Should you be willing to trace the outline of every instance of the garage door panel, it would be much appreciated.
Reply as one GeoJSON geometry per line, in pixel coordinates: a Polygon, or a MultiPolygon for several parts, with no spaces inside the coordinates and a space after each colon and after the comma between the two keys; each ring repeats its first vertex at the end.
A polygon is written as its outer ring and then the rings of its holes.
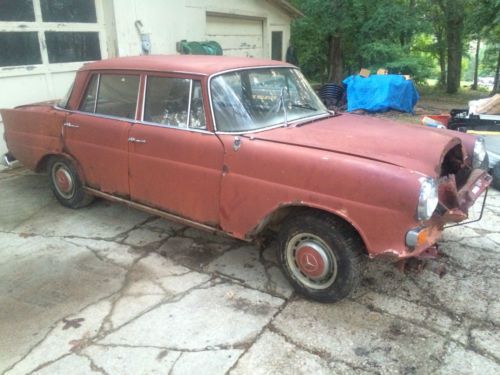
{"type": "Polygon", "coordinates": [[[222,46],[224,55],[238,56],[263,57],[263,25],[262,20],[257,20],[231,16],[207,16],[207,39],[216,41],[222,46]]]}
{"type": "Polygon", "coordinates": [[[217,40],[223,47],[224,50],[235,49],[257,49],[262,48],[262,36],[247,36],[243,39],[237,36],[218,36],[217,40]]]}

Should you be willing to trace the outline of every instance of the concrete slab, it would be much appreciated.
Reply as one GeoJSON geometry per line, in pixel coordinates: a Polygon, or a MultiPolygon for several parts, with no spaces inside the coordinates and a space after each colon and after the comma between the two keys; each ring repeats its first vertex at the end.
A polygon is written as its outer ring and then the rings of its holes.
{"type": "MultiPolygon", "coordinates": [[[[94,302],[99,300],[119,290],[126,274],[122,268],[98,259],[95,254],[85,248],[70,244],[59,238],[42,238],[37,236],[24,238],[14,234],[0,233],[0,251],[2,258],[0,265],[0,334],[2,338],[0,346],[0,371],[4,370],[20,359],[44,338],[54,323],[94,302]]],[[[46,358],[44,353],[41,358],[46,358]]]]}
{"type": "Polygon", "coordinates": [[[402,274],[391,264],[379,261],[369,261],[360,289],[349,299],[333,305],[312,303],[295,296],[279,270],[273,243],[263,251],[243,242],[194,230],[111,203],[99,201],[82,210],[71,210],[61,207],[52,196],[46,178],[21,169],[0,172],[0,270],[0,373],[5,375],[44,374],[190,374],[202,371],[206,374],[286,373],[423,374],[500,374],[500,193],[491,191],[483,221],[446,231],[441,245],[442,257],[419,272],[412,270],[402,274]],[[430,269],[446,265],[447,273],[441,278],[430,269]]]}
{"type": "Polygon", "coordinates": [[[155,375],[162,375],[167,374],[171,371],[173,366],[178,360],[182,353],[178,352],[162,350],[157,348],[126,347],[117,346],[113,347],[107,346],[93,345],[83,350],[81,354],[90,359],[92,364],[98,369],[101,369],[106,374],[155,375]]]}
{"type": "Polygon", "coordinates": [[[274,263],[268,262],[261,256],[259,251],[253,246],[243,246],[227,252],[212,261],[205,269],[210,272],[216,272],[240,280],[245,284],[262,291],[277,295],[277,296],[286,298],[291,296],[293,289],[274,263]]]}
{"type": "Polygon", "coordinates": [[[234,364],[242,353],[244,350],[212,350],[214,351],[183,352],[173,368],[171,374],[174,375],[190,375],[198,373],[202,373],[205,375],[212,375],[225,374],[234,364]]]}
{"type": "MultiPolygon", "coordinates": [[[[251,374],[257,375],[286,374],[331,374],[333,370],[329,365],[327,361],[318,355],[302,350],[293,344],[287,341],[285,337],[272,332],[265,332],[239,361],[237,366],[232,373],[236,375],[251,374]]],[[[344,369],[349,371],[349,368],[344,369]]]]}
{"type": "Polygon", "coordinates": [[[263,293],[236,285],[215,283],[204,287],[195,289],[178,299],[171,300],[105,337],[100,343],[119,345],[126,343],[136,346],[161,346],[172,350],[193,351],[206,350],[216,347],[223,348],[245,345],[255,337],[270,320],[284,301],[263,293]],[[161,321],[161,326],[154,323],[161,321]]]}

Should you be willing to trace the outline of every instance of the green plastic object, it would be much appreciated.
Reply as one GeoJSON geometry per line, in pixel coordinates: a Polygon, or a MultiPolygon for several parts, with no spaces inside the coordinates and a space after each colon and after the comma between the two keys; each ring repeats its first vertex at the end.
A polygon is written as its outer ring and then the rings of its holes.
{"type": "Polygon", "coordinates": [[[180,54],[203,55],[223,55],[223,50],[219,43],[215,41],[209,41],[199,42],[193,41],[189,42],[185,40],[180,42],[180,54]]]}

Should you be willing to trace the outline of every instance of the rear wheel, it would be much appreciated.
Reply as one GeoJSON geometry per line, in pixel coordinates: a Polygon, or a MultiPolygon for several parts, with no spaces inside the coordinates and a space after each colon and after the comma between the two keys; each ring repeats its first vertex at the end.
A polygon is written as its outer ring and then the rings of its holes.
{"type": "Polygon", "coordinates": [[[326,214],[313,215],[294,217],[285,223],[280,233],[278,255],[281,262],[282,269],[297,292],[305,297],[322,302],[334,302],[342,299],[349,295],[358,285],[362,275],[362,257],[363,243],[351,227],[339,220],[326,214]]]}
{"type": "Polygon", "coordinates": [[[50,184],[53,192],[58,201],[66,207],[75,208],[83,207],[89,204],[93,201],[94,197],[83,190],[83,186],[73,165],[69,160],[61,157],[53,157],[48,164],[48,168],[50,184]]]}

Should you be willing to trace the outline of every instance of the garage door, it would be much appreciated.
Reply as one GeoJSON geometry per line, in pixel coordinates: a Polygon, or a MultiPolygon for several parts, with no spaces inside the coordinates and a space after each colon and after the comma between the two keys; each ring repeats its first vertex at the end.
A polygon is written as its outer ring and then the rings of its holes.
{"type": "Polygon", "coordinates": [[[257,57],[259,58],[263,57],[263,24],[262,20],[257,20],[230,16],[215,16],[207,15],[207,39],[216,41],[222,46],[224,55],[237,56],[257,57]]]}

